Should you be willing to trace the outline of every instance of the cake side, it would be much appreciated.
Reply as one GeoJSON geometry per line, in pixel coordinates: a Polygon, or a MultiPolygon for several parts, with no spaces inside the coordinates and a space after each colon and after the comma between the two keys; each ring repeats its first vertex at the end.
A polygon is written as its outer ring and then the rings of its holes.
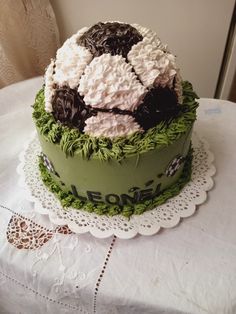
{"type": "Polygon", "coordinates": [[[130,155],[121,161],[112,159],[107,162],[102,161],[97,158],[84,159],[81,154],[74,154],[74,157],[66,156],[59,146],[48,142],[39,133],[39,138],[43,153],[51,165],[51,174],[54,180],[63,190],[72,192],[70,193],[84,201],[101,202],[113,205],[113,204],[122,206],[135,204],[141,201],[152,198],[168,187],[176,181],[180,175],[189,149],[192,130],[190,129],[184,134],[174,143],[162,149],[156,148],[143,153],[130,155]]]}
{"type": "Polygon", "coordinates": [[[44,159],[40,155],[39,162],[39,167],[42,179],[44,183],[48,188],[60,201],[65,210],[70,210],[70,208],[76,209],[89,212],[93,212],[99,215],[107,215],[111,216],[120,214],[128,218],[134,214],[139,215],[143,213],[148,210],[155,208],[155,207],[164,203],[170,198],[175,196],[179,194],[183,187],[189,182],[191,178],[192,162],[192,149],[190,145],[188,153],[185,159],[181,173],[178,179],[169,187],[161,191],[156,190],[154,194],[153,198],[140,201],[136,203],[121,206],[116,204],[108,204],[101,202],[97,202],[87,201],[76,196],[69,192],[64,191],[54,180],[45,163],[44,159]]]}

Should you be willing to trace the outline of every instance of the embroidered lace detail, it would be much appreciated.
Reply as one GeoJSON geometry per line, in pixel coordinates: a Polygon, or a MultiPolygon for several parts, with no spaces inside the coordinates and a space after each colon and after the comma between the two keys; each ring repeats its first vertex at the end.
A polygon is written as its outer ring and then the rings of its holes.
{"type": "Polygon", "coordinates": [[[46,243],[53,237],[55,233],[68,234],[72,234],[72,232],[67,225],[62,226],[58,226],[55,230],[50,230],[36,223],[30,219],[26,217],[20,215],[14,214],[11,218],[8,225],[6,233],[8,242],[14,246],[19,249],[37,249],[42,246],[46,243]]]}
{"type": "Polygon", "coordinates": [[[6,279],[17,285],[26,290],[36,295],[41,298],[42,298],[46,301],[51,303],[55,303],[59,305],[63,308],[65,308],[70,310],[74,310],[78,311],[76,313],[88,314],[88,312],[80,307],[81,306],[76,306],[63,302],[62,302],[59,300],[55,300],[55,299],[45,295],[34,289],[16,279],[12,277],[8,274],[6,274],[0,270],[0,274],[6,281],[6,279]]]}
{"type": "Polygon", "coordinates": [[[146,212],[141,215],[134,215],[129,219],[118,215],[113,217],[101,216],[91,213],[76,210],[72,208],[64,210],[57,198],[45,187],[41,180],[38,168],[38,156],[41,151],[38,139],[34,136],[26,146],[25,150],[20,154],[20,164],[17,171],[20,175],[20,184],[25,190],[28,200],[35,202],[35,210],[40,213],[47,214],[52,222],[58,224],[64,224],[68,225],[70,229],[76,233],[82,233],[89,232],[96,237],[105,238],[114,235],[120,238],[133,238],[136,234],[147,235],[152,235],[158,232],[162,228],[170,228],[176,226],[182,218],[191,216],[195,212],[196,206],[204,202],[207,197],[207,193],[213,186],[213,182],[212,177],[215,172],[215,168],[212,163],[214,159],[212,153],[210,152],[208,143],[194,134],[193,139],[193,149],[194,147],[193,162],[192,179],[183,189],[179,195],[170,199],[164,204],[152,210],[146,212]]]}
{"type": "Polygon", "coordinates": [[[8,242],[15,246],[16,248],[21,249],[36,249],[41,246],[45,244],[46,242],[52,238],[53,234],[54,233],[42,227],[31,221],[27,221],[20,217],[16,215],[13,215],[8,225],[7,232],[7,238],[8,242]]]}
{"type": "Polygon", "coordinates": [[[103,267],[101,273],[100,273],[96,283],[94,294],[93,307],[93,312],[94,314],[97,313],[97,299],[99,288],[100,285],[106,269],[108,262],[110,258],[111,253],[116,240],[116,236],[113,236],[113,238],[108,251],[105,259],[103,267]]]}
{"type": "Polygon", "coordinates": [[[67,234],[72,234],[73,232],[69,229],[70,228],[66,225],[62,226],[58,226],[56,229],[56,232],[59,233],[66,235],[67,234]]]}
{"type": "MultiPolygon", "coordinates": [[[[23,200],[19,209],[20,213],[6,206],[0,204],[0,209],[9,212],[9,219],[7,213],[1,228],[6,231],[2,233],[3,237],[2,241],[10,251],[16,253],[25,248],[25,252],[20,254],[15,254],[12,260],[11,254],[7,255],[10,261],[9,269],[6,262],[4,273],[0,271],[0,285],[9,284],[9,280],[15,285],[30,291],[35,295],[42,298],[49,303],[56,303],[63,308],[67,307],[70,311],[74,310],[78,313],[90,313],[93,305],[81,302],[82,296],[81,292],[88,278],[89,269],[87,265],[81,266],[78,262],[81,258],[90,259],[92,251],[91,243],[87,243],[82,240],[80,242],[80,237],[72,232],[67,225],[55,226],[48,221],[47,217],[39,214],[34,211],[33,204],[23,200]],[[20,269],[27,269],[30,273],[29,277],[11,275],[13,265],[17,265],[21,260],[20,269]],[[50,268],[52,275],[47,276],[46,283],[49,293],[46,297],[43,287],[37,284],[44,280],[45,270],[48,266],[46,265],[55,265],[55,268],[50,268]],[[66,297],[70,297],[72,301],[70,304],[61,301],[66,297]],[[7,240],[11,245],[7,247],[7,240]],[[24,263],[22,265],[22,255],[24,259],[24,263]]],[[[104,252],[106,259],[110,251],[109,245],[107,248],[108,253],[104,252]]],[[[99,271],[94,278],[95,285],[99,271]]]]}

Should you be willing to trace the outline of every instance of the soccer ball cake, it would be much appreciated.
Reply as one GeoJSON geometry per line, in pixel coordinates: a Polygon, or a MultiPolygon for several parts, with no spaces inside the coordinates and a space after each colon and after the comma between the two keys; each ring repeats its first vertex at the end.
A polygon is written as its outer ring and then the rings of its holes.
{"type": "Polygon", "coordinates": [[[65,42],[47,68],[45,75],[45,85],[36,98],[33,115],[42,149],[39,164],[43,181],[60,200],[65,208],[77,208],[81,210],[94,211],[99,214],[122,214],[128,216],[141,213],[164,202],[170,197],[177,194],[190,178],[191,172],[191,150],[190,146],[192,127],[196,118],[197,98],[190,83],[182,80],[176,62],[176,58],[160,40],[154,32],[136,24],[131,25],[118,22],[100,22],[89,28],[83,28],[65,42]]]}

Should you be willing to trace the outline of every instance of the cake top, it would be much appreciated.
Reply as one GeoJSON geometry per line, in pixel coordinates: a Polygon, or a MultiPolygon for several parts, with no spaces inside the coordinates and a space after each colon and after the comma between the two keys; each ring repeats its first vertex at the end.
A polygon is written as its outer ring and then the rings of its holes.
{"type": "Polygon", "coordinates": [[[62,47],[57,51],[56,58],[52,60],[45,73],[45,110],[53,115],[56,121],[71,128],[75,128],[82,132],[94,137],[107,137],[112,138],[128,136],[136,132],[145,132],[162,122],[168,122],[178,116],[182,110],[182,88],[181,79],[174,55],[170,53],[166,45],[162,44],[156,33],[137,24],[128,24],[117,22],[100,22],[89,28],[83,28],[74,35],[65,41],[62,47]]]}

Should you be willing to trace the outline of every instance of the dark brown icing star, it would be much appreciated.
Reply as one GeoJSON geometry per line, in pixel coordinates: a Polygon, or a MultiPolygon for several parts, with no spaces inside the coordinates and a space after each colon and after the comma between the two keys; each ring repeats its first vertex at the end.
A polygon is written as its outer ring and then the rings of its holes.
{"type": "Polygon", "coordinates": [[[134,113],[135,119],[145,131],[155,126],[162,121],[168,122],[172,119],[177,116],[181,109],[181,106],[178,105],[178,99],[175,91],[167,87],[163,87],[165,88],[159,86],[152,89],[146,94],[142,102],[139,106],[134,113]]]}
{"type": "Polygon", "coordinates": [[[85,121],[94,114],[90,108],[86,106],[84,102],[82,97],[80,96],[76,90],[70,88],[65,86],[61,88],[56,89],[55,94],[52,101],[53,115],[56,121],[60,121],[62,123],[71,127],[77,128],[81,131],[83,131],[85,125],[85,121]]]}
{"type": "Polygon", "coordinates": [[[128,53],[133,45],[134,45],[143,39],[142,35],[133,27],[131,25],[122,23],[115,22],[111,22],[105,23],[99,22],[93,26],[80,37],[77,42],[80,45],[85,47],[90,50],[90,51],[95,58],[105,53],[109,53],[112,55],[122,55],[125,59],[128,53]]]}

